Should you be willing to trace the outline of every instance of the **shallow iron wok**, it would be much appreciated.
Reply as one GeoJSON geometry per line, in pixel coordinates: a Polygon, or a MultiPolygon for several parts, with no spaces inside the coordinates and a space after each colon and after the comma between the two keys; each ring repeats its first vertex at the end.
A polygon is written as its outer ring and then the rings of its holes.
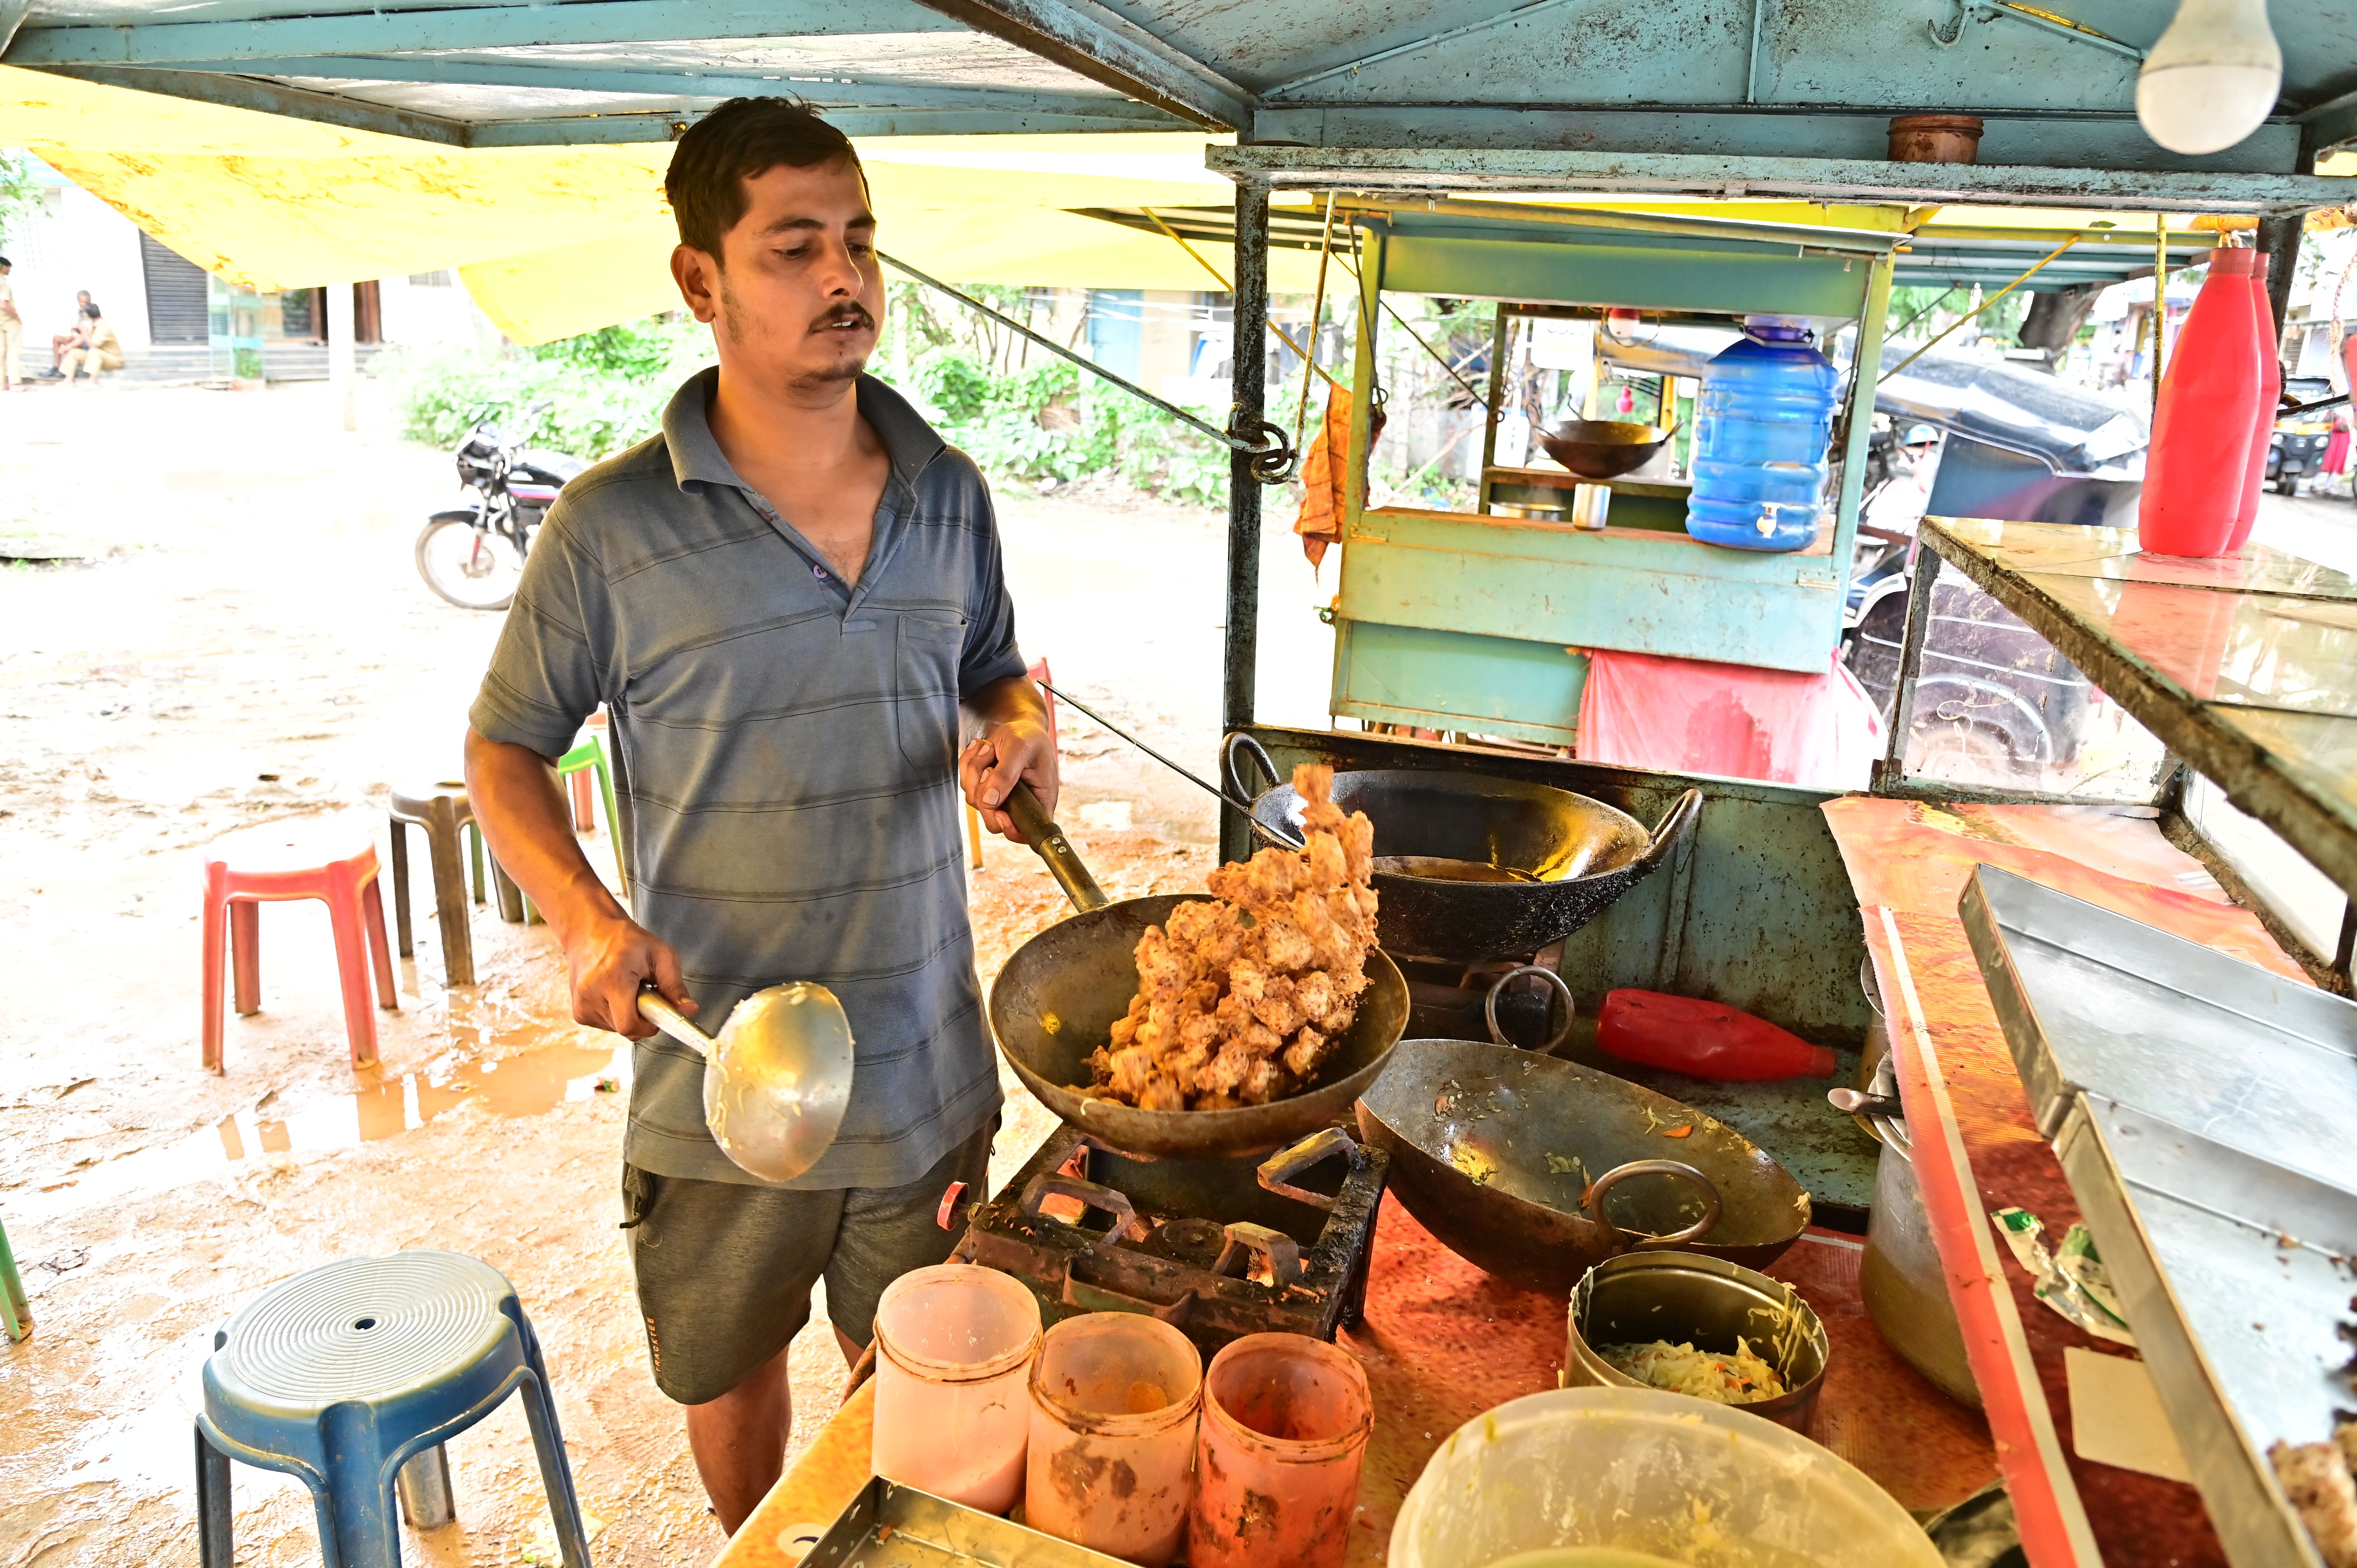
{"type": "Polygon", "coordinates": [[[1264,1105],[1214,1111],[1150,1112],[1083,1093],[1092,1076],[1087,1062],[1138,991],[1134,950],[1148,926],[1163,923],[1178,905],[1210,895],[1186,894],[1109,901],[1065,838],[1027,788],[1017,786],[1006,809],[1079,911],[1026,941],[1006,961],[990,988],[990,1021],[1001,1049],[1027,1088],[1054,1112],[1117,1152],[1146,1157],[1223,1158],[1266,1153],[1348,1116],[1354,1101],[1373,1082],[1404,1030],[1409,1008],[1405,983],[1395,965],[1379,950],[1370,950],[1363,970],[1370,983],[1352,1022],[1315,1082],[1301,1093],[1264,1105]]]}
{"type": "Polygon", "coordinates": [[[1389,1189],[1443,1243],[1494,1276],[1563,1295],[1597,1262],[1627,1251],[1675,1248],[1762,1270],[1791,1246],[1810,1221],[1808,1194],[1776,1161],[1723,1123],[1607,1072],[1507,1047],[1458,1040],[1404,1040],[1356,1107],[1362,1141],[1387,1152],[1389,1189]]]}
{"type": "MultiPolygon", "coordinates": [[[[1451,770],[1380,769],[1337,772],[1331,798],[1344,811],[1364,811],[1373,822],[1382,941],[1393,952],[1424,959],[1476,960],[1532,953],[1580,929],[1664,862],[1702,809],[1701,791],[1688,789],[1651,833],[1635,819],[1597,800],[1563,789],[1451,770]]],[[[1301,800],[1253,736],[1237,731],[1222,746],[1229,789],[1251,800],[1256,834],[1271,843],[1299,842],[1301,800]],[[1249,751],[1274,785],[1255,797],[1248,792],[1236,762],[1239,750],[1249,751]]]]}

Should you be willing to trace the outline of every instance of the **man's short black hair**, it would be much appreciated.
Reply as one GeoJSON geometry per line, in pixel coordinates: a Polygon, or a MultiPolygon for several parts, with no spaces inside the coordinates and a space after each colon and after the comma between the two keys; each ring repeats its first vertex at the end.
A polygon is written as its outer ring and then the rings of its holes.
{"type": "Polygon", "coordinates": [[[14,265],[7,257],[4,255],[0,255],[0,268],[10,268],[14,265]]]}
{"type": "Polygon", "coordinates": [[[688,129],[678,143],[664,182],[683,243],[720,259],[723,236],[743,217],[748,203],[743,182],[781,165],[800,168],[849,162],[856,169],[860,164],[856,151],[845,134],[800,104],[783,98],[737,98],[729,100],[688,129]]]}
{"type": "Polygon", "coordinates": [[[100,318],[102,315],[101,309],[94,301],[85,305],[81,307],[83,316],[92,319],[100,318]]]}

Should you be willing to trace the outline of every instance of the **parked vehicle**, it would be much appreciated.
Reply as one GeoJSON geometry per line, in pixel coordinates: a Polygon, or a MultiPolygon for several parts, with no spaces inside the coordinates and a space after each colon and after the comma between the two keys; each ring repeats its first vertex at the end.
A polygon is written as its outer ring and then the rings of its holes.
{"type": "MultiPolygon", "coordinates": [[[[2040,373],[1975,357],[1932,353],[1884,380],[1877,404],[1896,421],[1923,421],[1945,432],[1924,510],[1931,514],[2120,527],[2134,525],[2147,435],[2143,415],[2116,402],[2040,373]]],[[[2083,674],[2040,636],[1973,585],[1949,573],[1937,581],[1917,688],[1910,746],[1921,765],[1937,772],[1940,755],[1958,755],[1984,776],[2074,765],[2096,694],[2083,674]]],[[[1895,695],[1898,660],[1911,585],[1913,541],[1863,531],[1846,615],[1844,660],[1887,716],[1895,695]]],[[[1904,355],[1895,347],[1884,353],[1887,368],[1904,355]]]]}
{"type": "Polygon", "coordinates": [[[414,556],[421,576],[437,596],[464,608],[502,610],[511,603],[534,535],[564,485],[586,470],[588,463],[566,454],[510,443],[487,421],[471,431],[454,454],[460,482],[477,492],[477,499],[465,508],[435,513],[416,541],[414,556]]]}
{"type": "MultiPolygon", "coordinates": [[[[2319,475],[2332,430],[2332,414],[2328,413],[2276,422],[2268,452],[2266,478],[2280,494],[2298,496],[2302,477],[2319,475]]],[[[2334,395],[2328,379],[2299,377],[2286,380],[2283,391],[2287,399],[2298,403],[2316,402],[2334,395]]]]}

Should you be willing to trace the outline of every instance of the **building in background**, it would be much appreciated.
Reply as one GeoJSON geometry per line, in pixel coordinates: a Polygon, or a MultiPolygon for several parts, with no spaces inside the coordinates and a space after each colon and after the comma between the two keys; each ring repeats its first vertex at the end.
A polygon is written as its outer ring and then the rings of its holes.
{"type": "MultiPolygon", "coordinates": [[[[29,374],[49,368],[49,338],[70,325],[78,291],[89,290],[122,339],[125,359],[122,380],[144,381],[198,381],[209,375],[209,274],[143,231],[112,207],[41,165],[38,209],[0,245],[13,263],[11,282],[25,324],[22,369],[29,374]]],[[[362,363],[382,345],[472,341],[493,346],[500,338],[450,270],[340,285],[352,290],[356,334],[362,363]]],[[[328,375],[326,288],[300,288],[264,295],[264,365],[270,380],[323,380],[328,375]]]]}

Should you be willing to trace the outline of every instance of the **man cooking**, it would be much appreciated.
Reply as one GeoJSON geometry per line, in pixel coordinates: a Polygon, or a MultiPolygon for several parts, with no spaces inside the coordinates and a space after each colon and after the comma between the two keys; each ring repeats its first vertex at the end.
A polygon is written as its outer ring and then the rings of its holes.
{"type": "Polygon", "coordinates": [[[471,716],[466,758],[471,804],[499,858],[562,940],[577,1019],[639,1040],[623,1170],[624,1222],[658,1387],[683,1406],[694,1460],[721,1523],[733,1533],[779,1475],[791,1423],[786,1353],[819,1280],[845,1357],[865,1348],[880,1290],[901,1273],[943,1261],[953,1241],[935,1214],[951,1181],[982,1192],[1000,1097],[965,906],[960,788],[996,832],[1017,836],[1000,805],[1019,778],[1053,811],[1058,779],[1041,694],[1024,674],[990,498],[979,472],[888,387],[863,374],[886,306],[863,168],[842,133],[785,102],[736,99],[681,139],[665,181],[681,235],[672,268],[686,306],[713,329],[721,362],[683,384],[654,436],[569,483],[537,539],[471,716]],[[795,979],[824,983],[842,999],[856,1042],[853,1096],[837,1140],[810,1173],[782,1187],[762,1184],[724,1156],[704,1124],[701,1057],[657,1034],[635,1003],[646,984],[713,1029],[752,990],[795,979]],[[625,912],[582,856],[551,766],[601,703],[619,748],[618,795],[632,854],[634,908],[625,912]]]}

